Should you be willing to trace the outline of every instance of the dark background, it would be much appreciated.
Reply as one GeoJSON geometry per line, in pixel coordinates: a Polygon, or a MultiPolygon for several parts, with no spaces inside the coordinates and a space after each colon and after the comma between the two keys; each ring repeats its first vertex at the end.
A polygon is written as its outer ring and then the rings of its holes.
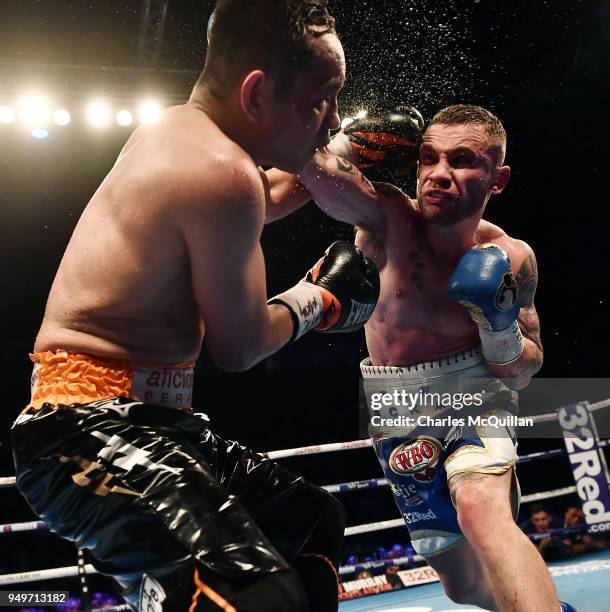
{"type": "MultiPolygon", "coordinates": [[[[412,103],[429,119],[440,107],[459,102],[482,104],[499,115],[509,134],[508,158],[514,172],[507,192],[492,201],[485,217],[532,245],[538,257],[540,282],[537,300],[545,349],[544,377],[608,377],[608,241],[607,209],[609,205],[610,7],[604,1],[554,0],[470,0],[434,2],[427,0],[335,0],[331,3],[347,56],[348,81],[341,98],[342,114],[392,103],[412,103]]],[[[13,474],[9,446],[9,425],[28,399],[29,354],[56,268],[79,214],[115,160],[131,129],[115,126],[94,134],[74,112],[71,126],[52,129],[49,139],[38,142],[16,125],[0,125],[0,258],[2,285],[0,354],[4,401],[0,439],[0,476],[13,474]]],[[[11,104],[16,94],[34,83],[73,110],[95,92],[120,105],[128,105],[153,92],[167,105],[184,102],[204,60],[206,25],[213,1],[170,0],[158,66],[142,70],[138,62],[138,35],[143,2],[47,2],[3,1],[0,25],[0,104],[11,104]]],[[[312,334],[243,374],[223,374],[204,355],[199,363],[195,407],[211,414],[216,431],[261,451],[357,438],[358,363],[366,354],[363,333],[327,336],[312,334]]],[[[352,237],[351,228],[328,219],[311,204],[288,219],[267,227],[263,237],[270,295],[291,286],[334,239],[352,237]]],[[[9,535],[0,540],[1,573],[73,563],[73,551],[49,536],[9,535]]],[[[289,460],[285,463],[321,485],[382,475],[369,449],[289,460]]],[[[342,495],[352,524],[396,517],[397,513],[387,489],[342,495]]],[[[571,484],[566,460],[527,465],[519,471],[524,493],[571,484]]],[[[0,522],[31,520],[29,511],[14,490],[1,490],[0,522]]],[[[386,545],[406,539],[402,529],[348,540],[350,551],[371,542],[386,545]]],[[[560,441],[523,441],[521,453],[560,445],[560,441]]],[[[567,497],[556,501],[560,511],[567,497]]]]}

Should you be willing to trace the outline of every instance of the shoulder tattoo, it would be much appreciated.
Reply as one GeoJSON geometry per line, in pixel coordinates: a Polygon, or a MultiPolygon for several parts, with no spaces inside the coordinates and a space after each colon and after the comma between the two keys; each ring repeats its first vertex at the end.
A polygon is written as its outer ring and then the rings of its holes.
{"type": "Polygon", "coordinates": [[[535,294],[538,282],[538,272],[536,259],[534,254],[531,252],[521,266],[515,277],[515,281],[517,285],[522,305],[528,306],[533,304],[535,294]]]}

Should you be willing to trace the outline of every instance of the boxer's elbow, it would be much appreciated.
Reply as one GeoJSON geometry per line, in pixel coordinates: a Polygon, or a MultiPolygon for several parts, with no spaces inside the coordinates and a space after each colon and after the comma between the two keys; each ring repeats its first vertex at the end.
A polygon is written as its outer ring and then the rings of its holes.
{"type": "Polygon", "coordinates": [[[215,342],[208,338],[207,347],[210,356],[219,369],[229,372],[243,372],[249,369],[256,364],[257,360],[253,351],[243,342],[231,342],[225,337],[224,341],[215,342]]]}
{"type": "Polygon", "coordinates": [[[242,350],[235,350],[231,351],[221,351],[214,353],[210,352],[212,358],[217,366],[222,370],[235,373],[247,371],[257,363],[257,359],[253,358],[251,354],[242,350]]]}

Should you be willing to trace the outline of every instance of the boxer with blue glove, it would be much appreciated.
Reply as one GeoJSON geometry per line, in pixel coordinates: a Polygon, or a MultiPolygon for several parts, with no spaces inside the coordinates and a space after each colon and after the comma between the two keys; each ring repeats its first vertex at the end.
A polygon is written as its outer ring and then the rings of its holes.
{"type": "MultiPolygon", "coordinates": [[[[517,414],[516,389],[523,388],[541,367],[543,355],[538,316],[533,302],[538,278],[535,256],[530,246],[482,218],[490,198],[502,194],[510,177],[510,168],[505,164],[506,134],[500,120],[484,108],[457,104],[439,111],[424,132],[419,146],[416,199],[412,199],[394,182],[371,182],[370,169],[373,162],[384,163],[389,157],[380,155],[393,139],[385,137],[393,122],[364,119],[346,126],[327,146],[319,150],[298,177],[301,183],[289,191],[278,175],[269,175],[271,193],[290,193],[284,211],[294,210],[297,201],[310,195],[323,210],[336,219],[356,226],[356,245],[377,265],[380,275],[380,294],[376,309],[365,327],[369,356],[362,364],[365,390],[397,389],[416,395],[420,391],[477,391],[485,383],[486,395],[478,414],[517,414]]],[[[410,533],[413,546],[439,574],[445,592],[454,602],[510,612],[557,612],[560,607],[549,573],[541,557],[514,522],[520,496],[515,473],[516,439],[510,427],[493,433],[482,427],[460,428],[397,425],[373,426],[372,416],[389,416],[371,405],[371,433],[378,457],[410,533]]],[[[420,401],[407,416],[461,416],[452,407],[426,406],[420,401]]],[[[413,116],[396,124],[406,142],[405,129],[419,127],[413,116]]],[[[272,212],[279,219],[281,205],[272,212]]]]}
{"type": "Polygon", "coordinates": [[[504,250],[492,243],[475,246],[465,253],[458,264],[449,282],[449,297],[467,308],[472,319],[478,328],[483,355],[488,363],[507,364],[519,358],[524,351],[523,337],[517,321],[520,306],[517,287],[511,271],[509,256],[504,250]]]}

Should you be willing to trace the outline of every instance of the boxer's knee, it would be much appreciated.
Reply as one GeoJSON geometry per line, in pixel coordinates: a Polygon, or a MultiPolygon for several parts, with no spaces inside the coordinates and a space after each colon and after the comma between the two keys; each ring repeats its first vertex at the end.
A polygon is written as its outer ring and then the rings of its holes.
{"type": "Polygon", "coordinates": [[[329,538],[328,542],[335,550],[330,550],[333,562],[338,563],[346,522],[346,512],[342,503],[334,497],[329,495],[327,504],[323,511],[315,530],[321,535],[329,538]]]}
{"type": "Polygon", "coordinates": [[[298,557],[294,562],[294,566],[307,592],[311,609],[317,612],[332,612],[338,609],[338,569],[346,519],[346,514],[343,506],[334,496],[328,495],[326,504],[321,512],[319,520],[298,557]]]}
{"type": "Polygon", "coordinates": [[[452,496],[457,512],[458,521],[460,528],[470,543],[479,550],[496,542],[498,528],[506,528],[514,525],[509,495],[503,495],[493,485],[489,475],[475,474],[466,474],[454,477],[450,483],[452,496]]]}
{"type": "Polygon", "coordinates": [[[344,535],[346,520],[346,513],[343,504],[333,496],[326,494],[327,498],[326,502],[321,512],[318,520],[303,548],[302,553],[310,553],[322,555],[328,558],[336,568],[340,561],[340,556],[344,535]]]}
{"type": "Polygon", "coordinates": [[[240,612],[268,612],[272,610],[288,610],[296,612],[309,612],[310,608],[306,592],[301,581],[295,572],[291,570],[285,570],[272,573],[258,579],[240,592],[234,599],[234,608],[240,612]]]}

